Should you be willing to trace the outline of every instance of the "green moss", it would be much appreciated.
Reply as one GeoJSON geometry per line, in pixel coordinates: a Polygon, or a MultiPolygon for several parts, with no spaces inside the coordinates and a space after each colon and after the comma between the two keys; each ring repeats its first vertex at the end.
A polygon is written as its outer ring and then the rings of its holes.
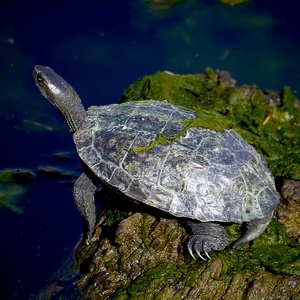
{"type": "Polygon", "coordinates": [[[177,137],[177,135],[168,137],[162,134],[158,134],[155,140],[148,145],[149,146],[141,147],[136,147],[130,150],[130,152],[137,152],[144,151],[148,151],[154,147],[158,144],[161,144],[166,145],[172,143],[177,137]]]}
{"type": "Polygon", "coordinates": [[[13,172],[10,170],[2,170],[4,171],[0,171],[0,182],[3,183],[13,183],[15,182],[13,172]]]}
{"type": "Polygon", "coordinates": [[[117,210],[113,209],[114,210],[108,210],[107,213],[107,217],[104,224],[103,225],[107,227],[111,227],[113,225],[118,223],[125,218],[131,215],[133,213],[129,212],[125,212],[121,210],[117,210]]]}
{"type": "Polygon", "coordinates": [[[26,193],[27,189],[24,184],[30,183],[35,180],[34,174],[27,170],[19,170],[21,169],[12,170],[6,169],[8,170],[0,170],[0,209],[5,208],[10,210],[18,214],[22,214],[24,212],[22,207],[18,206],[21,197],[26,193]]]}
{"type": "Polygon", "coordinates": [[[176,282],[180,277],[181,273],[178,269],[176,265],[172,263],[163,263],[158,265],[136,279],[135,282],[126,288],[124,288],[117,292],[111,299],[117,300],[130,299],[153,299],[158,293],[166,284],[170,285],[176,282]]]}
{"type": "Polygon", "coordinates": [[[183,284],[188,287],[192,287],[198,279],[207,266],[205,263],[201,263],[201,265],[199,262],[192,260],[190,262],[184,265],[181,265],[179,268],[184,275],[185,273],[185,275],[182,279],[183,284]]]}
{"type": "Polygon", "coordinates": [[[0,184],[0,209],[5,208],[10,210],[18,214],[22,214],[24,212],[22,207],[19,207],[18,204],[19,201],[21,196],[26,192],[26,188],[20,185],[8,183],[4,184],[0,184]]]}
{"type": "Polygon", "coordinates": [[[266,230],[261,236],[254,240],[251,249],[254,255],[259,261],[261,265],[270,270],[274,273],[279,273],[293,275],[300,275],[300,247],[291,245],[287,236],[286,231],[283,225],[276,220],[274,218],[266,230]]]}
{"type": "Polygon", "coordinates": [[[143,242],[148,250],[150,249],[149,231],[150,233],[148,222],[149,215],[147,214],[143,214],[141,230],[141,237],[143,241],[143,242]]]}
{"type": "Polygon", "coordinates": [[[233,122],[229,119],[226,118],[221,115],[214,112],[206,111],[203,110],[197,118],[193,120],[185,120],[184,123],[187,126],[183,130],[172,136],[167,136],[163,134],[157,134],[156,139],[147,146],[141,147],[136,147],[130,150],[130,152],[134,152],[147,151],[153,148],[158,144],[167,145],[172,143],[185,134],[190,128],[195,127],[210,128],[210,124],[214,124],[213,129],[219,131],[233,127],[233,122]]]}
{"type": "Polygon", "coordinates": [[[137,82],[125,90],[124,94],[120,102],[132,101],[147,100],[153,99],[158,100],[172,99],[171,103],[187,107],[193,109],[196,104],[191,101],[187,101],[195,98],[195,94],[201,91],[201,87],[203,86],[203,82],[199,76],[189,75],[182,76],[180,75],[169,75],[165,73],[161,72],[151,76],[146,76],[137,81],[137,82]]]}
{"type": "Polygon", "coordinates": [[[114,258],[107,262],[105,265],[106,268],[110,268],[117,264],[118,260],[118,257],[114,257],[114,258]]]}
{"type": "MultiPolygon", "coordinates": [[[[211,252],[212,260],[205,262],[198,260],[197,261],[190,259],[183,264],[165,263],[160,263],[132,281],[131,284],[124,286],[112,295],[111,299],[170,299],[169,289],[172,285],[176,286],[181,281],[181,290],[188,290],[194,287],[201,291],[203,282],[212,285],[212,290],[206,286],[201,294],[202,299],[210,299],[214,293],[222,293],[231,282],[233,277],[237,274],[246,278],[250,278],[267,270],[276,274],[299,275],[300,271],[300,247],[294,247],[289,244],[289,240],[285,232],[284,225],[273,219],[266,232],[252,242],[244,244],[236,249],[227,248],[226,250],[218,252],[211,252]]],[[[234,233],[234,236],[238,231],[238,225],[229,226],[229,234],[234,233]]]]}
{"type": "Polygon", "coordinates": [[[24,212],[23,208],[17,206],[17,200],[16,202],[15,198],[11,198],[7,199],[7,196],[2,194],[1,187],[0,190],[0,209],[2,208],[6,208],[17,214],[22,214],[24,212]]]}

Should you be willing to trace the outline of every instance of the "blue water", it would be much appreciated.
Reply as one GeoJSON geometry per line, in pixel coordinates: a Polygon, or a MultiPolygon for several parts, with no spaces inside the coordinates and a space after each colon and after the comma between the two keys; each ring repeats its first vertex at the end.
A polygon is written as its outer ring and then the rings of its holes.
{"type": "Polygon", "coordinates": [[[20,199],[19,205],[24,208],[24,213],[19,215],[7,209],[0,209],[0,234],[1,238],[0,257],[1,272],[0,289],[0,299],[26,299],[46,284],[51,273],[60,260],[78,241],[82,227],[82,220],[74,206],[71,191],[72,179],[44,177],[37,171],[44,166],[60,167],[64,171],[80,172],[76,159],[71,135],[55,109],[42,98],[33,83],[31,74],[34,64],[49,65],[65,78],[77,90],[86,107],[93,104],[100,105],[119,102],[125,88],[142,76],[165,70],[181,74],[202,72],[205,67],[228,70],[239,84],[256,84],[262,89],[280,90],[283,85],[289,85],[298,97],[300,78],[300,58],[299,1],[252,1],[248,4],[236,7],[226,7],[214,1],[183,1],[170,7],[154,7],[144,1],[102,1],[75,1],[65,4],[61,1],[42,2],[38,1],[7,1],[0,2],[0,138],[1,142],[0,169],[15,168],[28,169],[36,173],[37,180],[28,186],[28,190],[20,199]],[[72,159],[61,162],[52,155],[66,151],[72,159]]]}

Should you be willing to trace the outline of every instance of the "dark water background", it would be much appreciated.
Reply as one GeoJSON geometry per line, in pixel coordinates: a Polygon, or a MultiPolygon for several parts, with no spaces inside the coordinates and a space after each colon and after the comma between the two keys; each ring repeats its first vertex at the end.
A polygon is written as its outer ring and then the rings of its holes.
{"type": "Polygon", "coordinates": [[[245,84],[256,85],[263,89],[279,90],[285,85],[289,85],[297,98],[300,84],[300,48],[299,1],[251,1],[247,4],[235,7],[224,6],[215,1],[180,1],[172,6],[158,4],[166,1],[75,1],[66,3],[62,1],[3,1],[0,5],[0,170],[18,168],[32,170],[36,175],[36,181],[23,189],[15,199],[17,205],[23,209],[23,214],[18,214],[6,208],[0,208],[0,299],[26,299],[45,285],[51,273],[62,258],[78,241],[82,227],[82,220],[75,208],[71,192],[73,176],[80,173],[80,167],[77,161],[71,135],[57,112],[42,97],[33,83],[31,74],[34,64],[49,65],[72,84],[83,100],[85,106],[118,103],[125,88],[142,76],[165,70],[182,74],[202,72],[205,67],[228,70],[240,85],[245,84]],[[73,172],[69,174],[59,174],[50,178],[38,172],[41,167],[59,167],[62,173],[73,172]]]}

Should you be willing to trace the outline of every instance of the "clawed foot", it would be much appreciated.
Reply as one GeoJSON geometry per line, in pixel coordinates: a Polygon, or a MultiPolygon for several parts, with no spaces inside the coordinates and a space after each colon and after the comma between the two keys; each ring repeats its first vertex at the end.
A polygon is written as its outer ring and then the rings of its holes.
{"type": "Polygon", "coordinates": [[[227,245],[229,241],[229,238],[224,228],[218,224],[214,223],[195,223],[188,221],[188,225],[191,229],[193,234],[190,238],[187,245],[188,250],[191,256],[196,259],[193,253],[194,251],[202,260],[207,261],[200,253],[204,253],[207,258],[211,259],[208,253],[212,250],[219,251],[224,249],[227,245]]]}
{"type": "Polygon", "coordinates": [[[198,235],[193,235],[189,240],[187,246],[189,252],[192,257],[196,260],[196,258],[193,253],[193,251],[197,253],[197,254],[202,260],[206,261],[206,260],[201,254],[201,252],[205,254],[208,259],[212,259],[211,258],[208,253],[211,249],[208,250],[208,242],[202,239],[202,236],[198,235]]]}

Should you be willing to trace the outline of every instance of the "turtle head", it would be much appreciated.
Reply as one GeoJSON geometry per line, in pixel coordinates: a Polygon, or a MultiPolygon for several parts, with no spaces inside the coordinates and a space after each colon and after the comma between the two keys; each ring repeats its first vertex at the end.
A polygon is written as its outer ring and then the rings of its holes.
{"type": "Polygon", "coordinates": [[[60,76],[56,72],[50,68],[45,66],[35,65],[33,72],[33,76],[35,83],[39,89],[41,93],[53,106],[57,108],[63,117],[67,124],[71,132],[75,132],[80,126],[86,115],[86,112],[83,106],[79,97],[74,89],[60,76]]]}

